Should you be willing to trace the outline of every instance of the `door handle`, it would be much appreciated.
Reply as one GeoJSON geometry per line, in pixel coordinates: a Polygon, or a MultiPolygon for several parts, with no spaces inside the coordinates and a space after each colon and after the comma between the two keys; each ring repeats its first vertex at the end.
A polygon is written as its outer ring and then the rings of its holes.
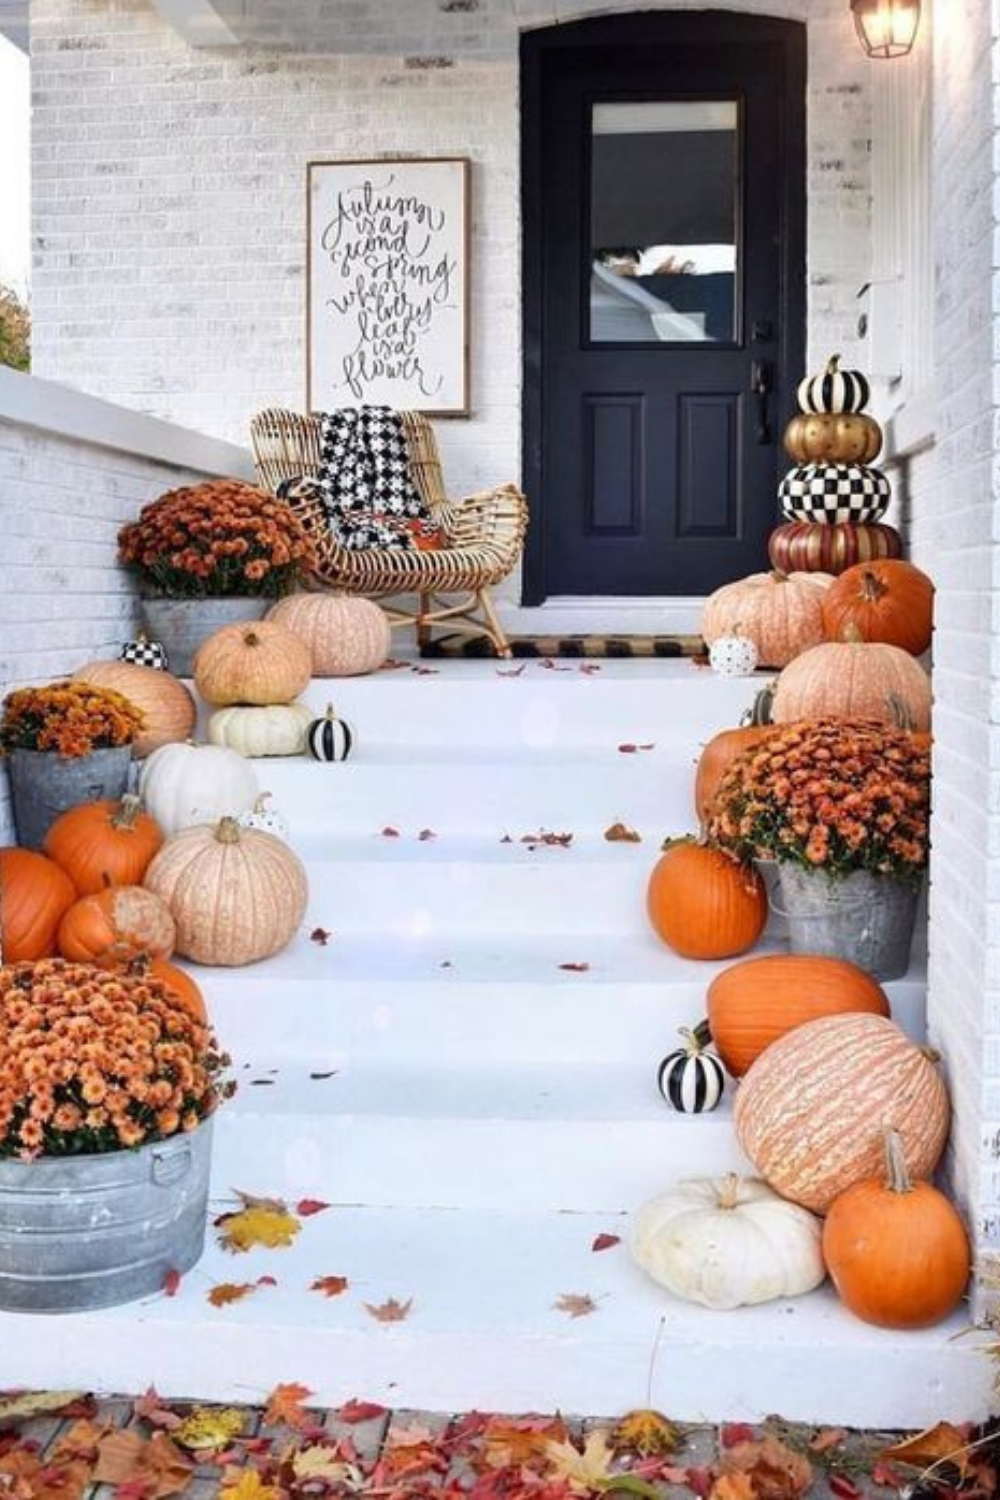
{"type": "Polygon", "coordinates": [[[761,445],[769,444],[772,440],[769,409],[769,396],[772,386],[772,370],[770,362],[766,360],[752,360],[751,365],[750,389],[757,398],[757,411],[756,442],[761,445]]]}

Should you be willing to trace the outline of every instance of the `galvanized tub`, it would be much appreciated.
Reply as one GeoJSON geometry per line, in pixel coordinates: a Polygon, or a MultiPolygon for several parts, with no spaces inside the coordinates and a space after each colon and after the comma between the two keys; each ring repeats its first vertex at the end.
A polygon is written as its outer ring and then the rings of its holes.
{"type": "Polygon", "coordinates": [[[170,671],[176,676],[189,677],[193,674],[193,659],[203,642],[222,627],[260,619],[276,600],[263,597],[220,597],[181,599],[149,595],[142,598],[141,606],[145,630],[148,636],[161,644],[167,652],[170,671]]]}
{"type": "Polygon", "coordinates": [[[94,750],[80,757],[65,757],[53,751],[13,749],[7,760],[15,825],[19,844],[32,849],[40,849],[50,826],[61,813],[83,802],[107,799],[118,800],[127,789],[132,755],[131,745],[94,750]]]}
{"type": "Polygon", "coordinates": [[[30,1162],[0,1159],[0,1310],[59,1314],[84,1311],[130,1302],[162,1290],[168,1271],[186,1272],[198,1261],[204,1248],[213,1121],[209,1118],[194,1131],[134,1150],[84,1156],[43,1158],[30,1162]]]}
{"type": "Polygon", "coordinates": [[[772,898],[773,908],[787,920],[790,949],[794,953],[837,957],[851,961],[881,980],[902,978],[908,969],[920,888],[866,871],[855,871],[846,876],[834,878],[822,871],[813,871],[784,862],[779,866],[778,891],[772,898]]]}

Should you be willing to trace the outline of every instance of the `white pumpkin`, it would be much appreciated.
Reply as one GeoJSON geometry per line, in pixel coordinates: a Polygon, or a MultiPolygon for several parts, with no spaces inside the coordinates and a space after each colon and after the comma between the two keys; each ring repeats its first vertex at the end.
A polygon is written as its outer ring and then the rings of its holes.
{"type": "Polygon", "coordinates": [[[733,634],[720,636],[712,643],[709,650],[709,662],[711,667],[718,675],[726,677],[737,677],[751,674],[756,670],[758,663],[758,651],[753,639],[733,634]]]}
{"type": "Polygon", "coordinates": [[[253,806],[259,791],[255,769],[240,755],[229,748],[178,743],[164,746],[148,757],[140,774],[139,793],[148,811],[168,837],[189,826],[215,822],[225,816],[237,816],[253,806]]]}
{"type": "Polygon", "coordinates": [[[758,1178],[743,1179],[731,1174],[725,1177],[682,1180],[640,1208],[632,1221],[630,1243],[633,1259],[648,1274],[677,1297],[715,1309],[729,1309],[809,1292],[821,1283],[826,1273],[821,1248],[822,1222],[808,1211],[782,1199],[758,1178]]]}
{"type": "Polygon", "coordinates": [[[269,833],[287,842],[289,832],[288,825],[279,811],[268,804],[273,795],[270,791],[264,791],[259,795],[251,808],[239,816],[237,820],[240,827],[269,833]]]}
{"type": "Polygon", "coordinates": [[[295,703],[263,706],[236,706],[224,708],[213,713],[208,722],[208,738],[211,744],[231,748],[244,757],[292,756],[304,753],[307,730],[313,718],[312,711],[302,703],[295,703]]]}

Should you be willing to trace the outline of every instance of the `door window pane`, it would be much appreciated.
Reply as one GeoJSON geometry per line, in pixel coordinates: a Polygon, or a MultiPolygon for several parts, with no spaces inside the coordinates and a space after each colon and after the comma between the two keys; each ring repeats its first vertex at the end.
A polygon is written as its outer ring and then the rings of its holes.
{"type": "Polygon", "coordinates": [[[735,294],[737,263],[738,111],[734,101],[666,101],[598,103],[592,107],[591,149],[590,342],[727,342],[735,338],[735,294]]]}

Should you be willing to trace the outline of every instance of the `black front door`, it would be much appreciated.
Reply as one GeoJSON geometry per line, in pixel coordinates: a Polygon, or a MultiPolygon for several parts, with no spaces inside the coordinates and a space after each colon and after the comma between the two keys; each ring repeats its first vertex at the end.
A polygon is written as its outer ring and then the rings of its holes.
{"type": "Polygon", "coordinates": [[[527,33],[522,44],[524,217],[525,483],[534,515],[525,570],[525,603],[537,603],[549,595],[696,595],[766,565],[766,538],[777,519],[776,487],[782,465],[781,431],[804,360],[804,31],[797,23],[722,13],[675,12],[603,19],[527,33]]]}

